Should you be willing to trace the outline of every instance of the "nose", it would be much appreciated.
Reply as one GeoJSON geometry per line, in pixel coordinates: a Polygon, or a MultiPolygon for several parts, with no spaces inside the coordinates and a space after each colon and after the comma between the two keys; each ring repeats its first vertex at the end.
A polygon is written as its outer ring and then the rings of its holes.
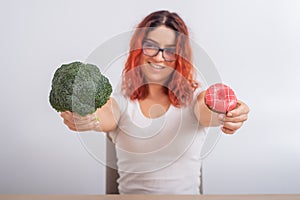
{"type": "Polygon", "coordinates": [[[154,58],[156,62],[163,62],[164,60],[163,55],[163,51],[160,50],[157,54],[157,55],[152,58],[154,58]]]}

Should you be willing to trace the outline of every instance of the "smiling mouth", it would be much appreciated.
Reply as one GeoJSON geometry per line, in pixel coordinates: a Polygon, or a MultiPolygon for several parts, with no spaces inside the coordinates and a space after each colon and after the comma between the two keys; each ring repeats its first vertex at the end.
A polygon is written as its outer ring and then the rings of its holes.
{"type": "Polygon", "coordinates": [[[158,65],[157,65],[153,63],[148,62],[149,65],[155,69],[156,69],[160,70],[166,68],[164,66],[158,65]]]}

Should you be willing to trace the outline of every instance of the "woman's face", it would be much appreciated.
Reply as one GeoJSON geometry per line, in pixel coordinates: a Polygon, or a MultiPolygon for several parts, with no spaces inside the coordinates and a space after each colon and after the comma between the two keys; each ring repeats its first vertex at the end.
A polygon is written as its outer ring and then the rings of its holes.
{"type": "Polygon", "coordinates": [[[175,31],[162,25],[149,32],[144,41],[143,46],[143,50],[144,54],[142,56],[142,71],[145,76],[146,81],[149,83],[155,83],[159,84],[164,85],[174,70],[175,64],[176,37],[175,31]],[[157,55],[154,54],[157,53],[157,55]]]}

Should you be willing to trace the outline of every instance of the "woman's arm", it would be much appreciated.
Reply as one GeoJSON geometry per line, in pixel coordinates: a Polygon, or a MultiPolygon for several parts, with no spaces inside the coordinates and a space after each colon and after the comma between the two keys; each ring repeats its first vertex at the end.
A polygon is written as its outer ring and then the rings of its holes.
{"type": "Polygon", "coordinates": [[[231,134],[235,133],[243,124],[243,122],[247,120],[248,118],[249,108],[246,104],[241,101],[239,101],[238,99],[236,108],[232,110],[225,114],[219,114],[214,112],[209,109],[205,103],[205,99],[204,101],[206,91],[203,91],[198,95],[197,100],[194,107],[194,112],[200,124],[207,127],[212,126],[217,126],[222,125],[222,128],[221,128],[224,133],[231,134]]]}
{"type": "Polygon", "coordinates": [[[120,110],[115,100],[111,98],[110,98],[106,104],[100,108],[95,111],[95,113],[88,115],[84,117],[81,116],[76,113],[73,113],[69,111],[63,112],[62,111],[61,116],[64,120],[65,125],[70,129],[74,131],[88,131],[93,130],[101,132],[109,132],[115,129],[116,129],[120,115],[120,110]]]}

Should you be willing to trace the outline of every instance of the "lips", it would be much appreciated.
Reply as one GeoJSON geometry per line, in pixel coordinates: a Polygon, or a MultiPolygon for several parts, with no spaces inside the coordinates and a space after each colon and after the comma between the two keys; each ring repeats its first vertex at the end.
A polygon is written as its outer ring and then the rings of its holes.
{"type": "Polygon", "coordinates": [[[153,69],[160,70],[164,69],[166,67],[152,63],[148,62],[148,63],[153,69]]]}

